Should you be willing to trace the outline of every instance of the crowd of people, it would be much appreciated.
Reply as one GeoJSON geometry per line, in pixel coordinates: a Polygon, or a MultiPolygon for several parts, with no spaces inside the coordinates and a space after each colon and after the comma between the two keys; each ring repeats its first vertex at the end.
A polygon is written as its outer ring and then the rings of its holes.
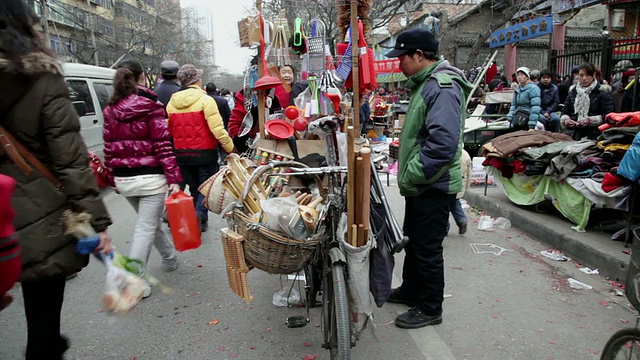
{"type": "MultiPolygon", "coordinates": [[[[607,114],[636,111],[640,110],[640,99],[633,100],[633,89],[625,90],[635,75],[635,69],[630,68],[623,71],[619,80],[610,85],[602,76],[601,70],[592,64],[584,63],[573,68],[570,74],[563,79],[548,69],[541,71],[520,67],[512,77],[512,83],[508,83],[506,77],[497,72],[488,83],[481,82],[474,95],[479,98],[488,92],[513,90],[514,94],[509,111],[506,117],[514,128],[544,130],[554,132],[564,132],[571,135],[576,140],[584,138],[594,139],[600,134],[597,127],[603,123],[607,114]],[[521,117],[527,117],[528,121],[521,121],[521,117]]],[[[499,107],[488,106],[487,113],[499,113],[499,107]]]]}
{"type": "MultiPolygon", "coordinates": [[[[99,240],[96,252],[108,252],[112,247],[108,229],[112,222],[95,181],[77,117],[59,63],[34,29],[35,18],[24,0],[6,0],[0,3],[0,107],[2,128],[30,152],[36,172],[24,171],[25,160],[4,143],[0,164],[0,310],[12,301],[8,291],[18,279],[22,284],[28,335],[26,359],[61,359],[69,344],[59,330],[66,279],[87,265],[89,257],[75,252],[76,239],[66,235],[60,218],[66,209],[88,213],[99,240]]],[[[104,112],[104,158],[111,186],[130,203],[137,214],[129,256],[146,265],[153,247],[160,253],[164,271],[174,271],[180,266],[175,246],[162,227],[162,214],[165,197],[188,187],[193,197],[201,232],[207,231],[208,214],[196,189],[218,171],[221,155],[245,151],[257,132],[258,122],[244,123],[249,116],[257,120],[257,101],[241,90],[233,93],[210,83],[203,87],[203,71],[190,64],[166,61],[161,64],[162,83],[150,90],[141,62],[130,59],[118,63],[113,85],[114,91],[104,112]]],[[[408,305],[411,309],[396,318],[397,327],[415,328],[442,323],[444,278],[442,242],[448,231],[449,215],[451,211],[462,235],[468,224],[455,197],[464,191],[469,166],[461,142],[467,99],[472,89],[463,72],[437,54],[439,45],[432,32],[414,28],[399,35],[394,49],[386,56],[399,59],[408,83],[391,96],[397,101],[411,100],[401,139],[398,185],[406,201],[405,233],[410,239],[406,249],[402,286],[394,290],[389,301],[408,305]]],[[[609,112],[637,110],[629,108],[629,93],[623,90],[632,74],[627,71],[612,91],[592,64],[576,66],[569,79],[554,85],[554,74],[547,70],[537,73],[525,67],[518,68],[511,85],[498,72],[482,91],[499,91],[510,86],[516,91],[507,118],[513,123],[524,117],[522,128],[572,131],[574,138],[593,137],[609,112]]],[[[294,67],[287,65],[280,67],[282,84],[265,94],[271,112],[289,107],[308,85],[297,81],[294,67]]],[[[388,97],[386,88],[380,88],[371,98],[373,102],[388,97]]],[[[152,294],[149,286],[143,296],[152,294]]]]}

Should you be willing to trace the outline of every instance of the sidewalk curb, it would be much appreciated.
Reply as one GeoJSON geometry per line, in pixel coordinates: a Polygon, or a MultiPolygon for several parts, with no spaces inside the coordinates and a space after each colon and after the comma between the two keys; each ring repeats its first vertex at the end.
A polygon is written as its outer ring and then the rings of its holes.
{"type": "Polygon", "coordinates": [[[563,251],[566,255],[590,268],[598,268],[601,275],[624,283],[628,267],[628,263],[596,248],[584,241],[585,233],[579,233],[572,230],[560,231],[544,225],[541,221],[531,220],[532,214],[530,210],[523,209],[512,203],[507,203],[500,199],[468,191],[463,196],[468,203],[481,209],[491,215],[505,217],[516,227],[528,235],[556,249],[563,251]]]}

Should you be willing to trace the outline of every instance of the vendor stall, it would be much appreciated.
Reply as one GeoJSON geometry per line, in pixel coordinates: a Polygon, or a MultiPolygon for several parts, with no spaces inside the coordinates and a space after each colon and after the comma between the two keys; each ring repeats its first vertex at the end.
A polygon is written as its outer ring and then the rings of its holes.
{"type": "Polygon", "coordinates": [[[485,93],[481,102],[465,120],[464,139],[465,149],[471,154],[477,154],[481,146],[488,141],[496,137],[513,131],[509,123],[504,116],[504,108],[507,112],[513,97],[513,91],[505,91],[501,92],[495,92],[485,93]],[[487,109],[493,106],[500,110],[494,114],[488,114],[487,109]]]}
{"type": "MultiPolygon", "coordinates": [[[[372,152],[365,139],[356,139],[356,128],[359,134],[359,115],[362,92],[376,87],[372,53],[365,40],[369,25],[358,18],[366,18],[371,2],[354,0],[338,1],[338,25],[342,41],[337,45],[335,62],[325,39],[324,21],[312,18],[307,24],[298,18],[292,31],[286,30],[283,13],[273,24],[263,17],[259,0],[255,20],[245,19],[251,29],[258,23],[260,42],[256,64],[246,70],[257,72],[244,90],[248,115],[257,106],[258,122],[243,121],[243,132],[257,128],[246,153],[229,155],[225,166],[198,190],[205,195],[207,208],[228,218],[229,225],[221,234],[230,288],[245,301],[253,300],[246,273],[256,269],[279,275],[297,274],[304,279],[304,294],[307,316],[289,316],[284,323],[291,328],[305,326],[309,321],[309,308],[316,305],[316,297],[321,290],[323,346],[330,351],[331,359],[350,359],[351,348],[371,318],[373,301],[381,307],[390,295],[394,253],[400,251],[408,241],[391,212],[375,169],[372,152]],[[301,59],[302,75],[310,85],[283,111],[273,111],[268,95],[270,91],[283,85],[269,58],[278,63],[280,58],[301,59]],[[291,32],[290,48],[282,49],[282,37],[291,32]],[[370,266],[377,275],[370,279],[370,266]]],[[[293,284],[290,289],[282,289],[274,294],[273,303],[288,305],[293,291],[293,284]]]]}
{"type": "MultiPolygon", "coordinates": [[[[551,200],[554,206],[564,216],[575,224],[572,228],[577,231],[584,231],[588,223],[591,211],[594,206],[613,209],[631,193],[629,183],[616,182],[618,165],[634,137],[638,132],[638,127],[619,127],[605,128],[598,140],[589,140],[573,141],[568,135],[543,131],[519,131],[501,135],[483,145],[482,150],[486,158],[483,164],[487,167],[487,172],[495,178],[511,201],[519,205],[534,205],[546,200],[551,200]]],[[[613,113],[608,118],[617,118],[613,113]]]]}

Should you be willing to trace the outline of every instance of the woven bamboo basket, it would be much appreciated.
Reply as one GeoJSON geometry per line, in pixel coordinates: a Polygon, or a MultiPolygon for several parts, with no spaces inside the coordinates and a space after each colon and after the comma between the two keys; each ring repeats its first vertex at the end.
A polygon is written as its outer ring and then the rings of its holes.
{"type": "MultiPolygon", "coordinates": [[[[304,265],[314,257],[323,237],[323,233],[319,232],[309,239],[296,239],[288,237],[279,232],[272,231],[267,227],[252,220],[249,216],[239,209],[235,209],[230,220],[230,228],[236,232],[244,238],[243,244],[244,256],[246,262],[249,266],[254,267],[272,274],[289,274],[296,273],[303,269],[304,265]]],[[[284,161],[282,162],[272,162],[255,169],[246,183],[240,199],[246,199],[252,186],[268,172],[275,168],[296,167],[303,168],[309,166],[295,161],[284,161]]],[[[322,180],[316,175],[312,175],[317,187],[322,189],[322,180]]]]}
{"type": "Polygon", "coordinates": [[[254,223],[247,215],[236,209],[233,215],[233,222],[236,227],[236,232],[244,237],[244,254],[245,260],[249,265],[272,274],[289,274],[296,273],[302,270],[305,264],[313,258],[321,241],[321,237],[317,237],[304,240],[300,240],[284,236],[283,234],[273,231],[262,225],[254,223]]]}

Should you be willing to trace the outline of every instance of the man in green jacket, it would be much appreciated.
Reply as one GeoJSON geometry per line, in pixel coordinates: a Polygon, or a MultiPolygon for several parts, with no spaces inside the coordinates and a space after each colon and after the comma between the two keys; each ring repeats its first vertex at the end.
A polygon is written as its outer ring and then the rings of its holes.
{"type": "Polygon", "coordinates": [[[413,308],[397,317],[395,323],[400,328],[412,329],[441,323],[444,286],[444,267],[442,243],[449,223],[449,209],[456,200],[456,194],[463,189],[460,160],[463,144],[462,140],[466,102],[472,87],[466,80],[462,72],[437,55],[438,43],[433,34],[425,29],[411,29],[400,34],[392,51],[385,56],[400,58],[400,68],[408,78],[407,87],[411,89],[411,96],[400,140],[398,182],[400,190],[406,201],[405,212],[404,233],[409,237],[404,264],[402,285],[392,292],[389,302],[405,304],[413,308]]]}

